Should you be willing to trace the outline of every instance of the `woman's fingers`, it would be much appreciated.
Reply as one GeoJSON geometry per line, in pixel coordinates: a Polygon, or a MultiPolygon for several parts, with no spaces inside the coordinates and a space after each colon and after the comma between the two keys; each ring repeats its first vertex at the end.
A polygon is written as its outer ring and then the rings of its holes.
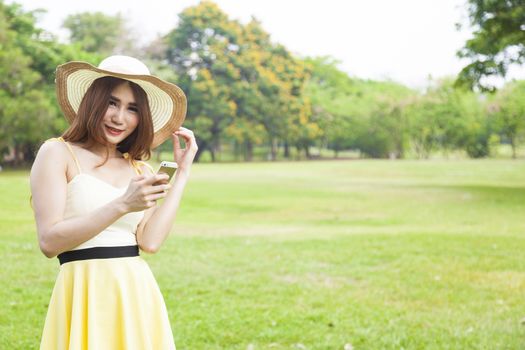
{"type": "Polygon", "coordinates": [[[179,136],[178,138],[177,134],[173,133],[172,135],[173,145],[173,149],[174,153],[178,152],[181,148],[179,140],[179,136]]]}
{"type": "MultiPolygon", "coordinates": [[[[197,147],[195,138],[193,133],[191,130],[185,131],[187,130],[181,130],[174,133],[183,137],[187,148],[183,149],[184,150],[191,149],[196,151],[198,149],[197,147]]],[[[174,147],[174,151],[180,150],[180,146],[178,149],[174,147]]]]}
{"type": "Polygon", "coordinates": [[[146,202],[157,201],[159,199],[166,197],[167,193],[166,192],[163,192],[159,193],[151,194],[145,197],[146,202]]]}
{"type": "Polygon", "coordinates": [[[159,173],[161,174],[150,175],[152,176],[147,176],[140,180],[141,184],[145,186],[152,185],[157,182],[163,182],[169,180],[169,176],[168,175],[164,173],[159,173]]]}
{"type": "Polygon", "coordinates": [[[147,195],[155,193],[163,193],[167,191],[171,188],[171,185],[169,184],[162,184],[160,185],[156,185],[148,186],[144,189],[144,193],[147,195]]]}
{"type": "Polygon", "coordinates": [[[178,135],[182,136],[185,142],[187,142],[191,140],[194,136],[193,131],[192,131],[189,129],[182,127],[180,127],[179,130],[178,130],[174,132],[174,136],[178,136],[178,135]]]}
{"type": "Polygon", "coordinates": [[[181,127],[172,134],[173,146],[174,157],[176,162],[179,163],[179,170],[191,166],[191,162],[193,162],[193,157],[197,154],[198,149],[197,143],[193,131],[184,127],[181,127]],[[183,138],[185,148],[181,147],[179,142],[180,140],[179,136],[183,138]]]}

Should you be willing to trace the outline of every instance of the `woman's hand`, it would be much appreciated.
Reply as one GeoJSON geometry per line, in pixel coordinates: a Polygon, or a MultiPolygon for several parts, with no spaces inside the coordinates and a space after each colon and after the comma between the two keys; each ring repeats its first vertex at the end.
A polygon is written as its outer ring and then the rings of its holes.
{"type": "Polygon", "coordinates": [[[124,212],[135,212],[145,210],[156,205],[156,201],[167,196],[167,191],[171,186],[166,182],[170,177],[166,174],[154,174],[156,175],[148,176],[140,175],[133,178],[123,196],[118,199],[121,201],[124,212]]]}
{"type": "Polygon", "coordinates": [[[192,164],[195,156],[197,152],[198,148],[193,132],[189,129],[181,127],[172,134],[174,156],[174,160],[178,165],[178,171],[189,171],[192,164]],[[179,136],[182,136],[186,146],[183,150],[180,146],[179,140],[179,136]]]}

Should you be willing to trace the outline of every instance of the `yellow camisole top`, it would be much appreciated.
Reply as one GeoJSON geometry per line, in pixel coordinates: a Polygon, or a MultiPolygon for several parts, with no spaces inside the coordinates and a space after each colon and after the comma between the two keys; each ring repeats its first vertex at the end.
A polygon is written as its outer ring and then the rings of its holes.
{"type": "MultiPolygon", "coordinates": [[[[67,184],[67,195],[64,215],[64,219],[87,214],[108,203],[120,196],[126,191],[127,187],[116,187],[92,175],[82,172],[79,161],[70,145],[60,137],[48,140],[49,141],[58,141],[62,142],[66,145],[74,160],[78,170],[78,174],[67,184]]],[[[131,212],[121,217],[107,228],[92,238],[72,249],[74,250],[97,247],[136,245],[136,233],[137,227],[144,215],[144,211],[139,212],[131,212]]],[[[129,158],[128,154],[124,154],[125,158],[130,160],[130,163],[137,174],[142,174],[141,164],[148,166],[147,163],[137,161],[129,158]]]]}

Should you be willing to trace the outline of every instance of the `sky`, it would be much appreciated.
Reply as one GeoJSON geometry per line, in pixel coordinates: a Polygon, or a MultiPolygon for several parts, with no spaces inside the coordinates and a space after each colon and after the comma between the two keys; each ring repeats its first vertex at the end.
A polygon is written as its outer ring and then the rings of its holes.
{"type": "MultiPolygon", "coordinates": [[[[273,41],[281,43],[298,56],[331,56],[340,61],[339,68],[353,77],[378,80],[393,80],[414,88],[422,88],[428,85],[429,77],[434,79],[449,76],[455,76],[468,61],[458,59],[456,53],[471,36],[465,4],[467,0],[310,0],[214,0],[230,18],[246,23],[253,16],[260,20],[265,30],[270,33],[273,41]],[[463,30],[457,30],[455,23],[463,23],[463,30]]],[[[87,11],[100,11],[112,15],[120,13],[129,20],[129,25],[146,42],[175,28],[177,23],[177,16],[184,8],[198,4],[199,0],[134,0],[120,1],[98,0],[81,1],[49,0],[7,0],[8,3],[17,2],[27,10],[43,8],[48,12],[40,18],[39,26],[56,34],[65,40],[68,33],[60,26],[69,14],[87,11]]],[[[525,79],[525,67],[511,70],[508,80],[514,78],[525,79]]]]}

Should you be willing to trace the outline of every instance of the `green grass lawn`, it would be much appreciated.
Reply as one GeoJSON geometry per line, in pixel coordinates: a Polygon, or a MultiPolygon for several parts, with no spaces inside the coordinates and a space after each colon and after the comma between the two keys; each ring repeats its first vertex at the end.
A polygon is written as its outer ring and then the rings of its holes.
{"type": "MultiPolygon", "coordinates": [[[[146,256],[165,296],[178,349],[344,349],[346,343],[358,349],[525,349],[525,162],[508,160],[392,161],[379,160],[290,162],[239,164],[195,164],[172,234],[158,254],[146,256]]],[[[47,259],[39,252],[29,200],[28,172],[4,172],[0,174],[0,252],[2,259],[0,298],[0,349],[37,349],[46,310],[58,268],[57,259],[47,259]]]]}

